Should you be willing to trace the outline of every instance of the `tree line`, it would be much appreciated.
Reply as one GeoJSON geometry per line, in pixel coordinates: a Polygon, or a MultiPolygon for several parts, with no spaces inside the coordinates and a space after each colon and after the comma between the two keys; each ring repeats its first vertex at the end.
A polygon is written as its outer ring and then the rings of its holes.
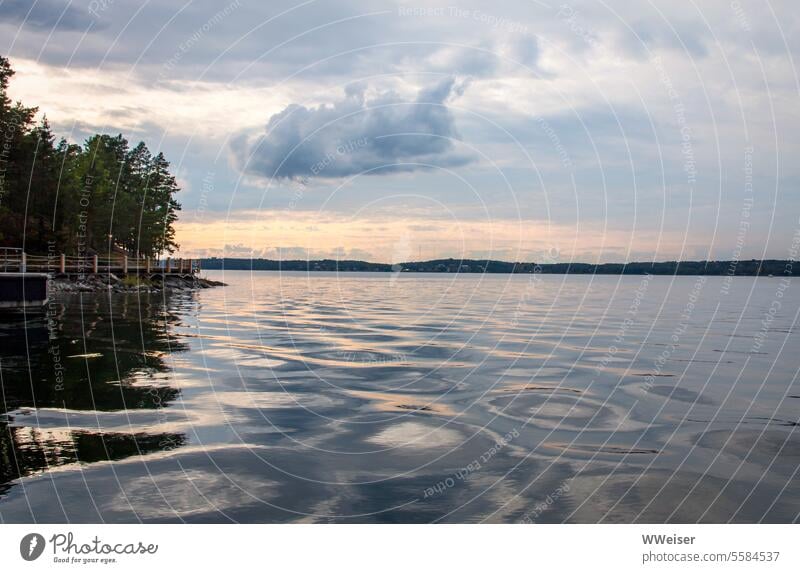
{"type": "Polygon", "coordinates": [[[200,259],[204,269],[295,271],[381,272],[469,273],[542,274],[681,275],[744,276],[800,276],[800,265],[791,260],[685,261],[611,263],[594,264],[569,262],[561,263],[511,262],[483,259],[442,259],[394,264],[349,260],[276,260],[256,258],[214,258],[200,259]]]}
{"type": "Polygon", "coordinates": [[[174,225],[180,205],[174,197],[180,189],[163,153],[152,154],[143,141],[132,147],[122,135],[95,134],[90,137],[80,146],[54,135],[45,116],[37,122],[38,108],[11,101],[6,91],[14,72],[8,59],[0,55],[0,247],[24,248],[26,252],[42,254],[53,251],[78,256],[124,252],[131,255],[154,257],[177,250],[174,225]]]}

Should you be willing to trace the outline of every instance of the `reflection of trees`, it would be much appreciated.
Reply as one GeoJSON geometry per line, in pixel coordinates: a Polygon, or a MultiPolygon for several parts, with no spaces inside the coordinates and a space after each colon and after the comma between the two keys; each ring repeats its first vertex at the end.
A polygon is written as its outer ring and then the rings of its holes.
{"type": "Polygon", "coordinates": [[[0,496],[11,488],[10,482],[20,477],[33,475],[49,468],[80,462],[86,464],[100,461],[119,460],[132,456],[173,449],[182,446],[186,443],[186,435],[175,433],[147,434],[105,433],[80,431],[68,432],[54,432],[42,431],[27,427],[5,427],[0,437],[0,496]]]}
{"type": "Polygon", "coordinates": [[[187,439],[181,434],[109,433],[53,430],[8,425],[8,413],[21,408],[62,408],[81,411],[108,411],[130,409],[156,409],[167,406],[179,396],[180,390],[169,385],[170,369],[166,360],[170,353],[186,351],[186,345],[171,338],[170,332],[179,321],[176,301],[168,297],[165,302],[161,295],[86,294],[60,297],[50,307],[47,316],[28,317],[27,321],[17,317],[0,317],[0,369],[3,400],[0,404],[0,493],[7,489],[11,480],[42,471],[48,467],[77,462],[88,463],[104,460],[117,460],[134,455],[169,449],[183,445],[187,439]]]}

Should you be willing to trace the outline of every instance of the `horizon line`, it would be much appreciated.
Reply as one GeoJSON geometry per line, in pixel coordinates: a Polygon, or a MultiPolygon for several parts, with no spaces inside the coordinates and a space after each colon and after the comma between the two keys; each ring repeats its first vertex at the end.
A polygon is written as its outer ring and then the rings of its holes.
{"type": "Polygon", "coordinates": [[[723,263],[734,264],[759,262],[786,263],[796,263],[795,259],[762,258],[734,259],[691,259],[683,260],[675,259],[656,261],[637,260],[625,262],[603,262],[567,261],[542,262],[536,261],[510,261],[499,259],[477,258],[459,258],[451,257],[421,260],[412,260],[395,263],[379,262],[357,259],[344,258],[340,259],[332,258],[300,259],[295,258],[277,259],[258,257],[222,256],[199,256],[192,259],[207,260],[264,261],[277,263],[286,262],[342,262],[392,266],[410,264],[436,263],[444,261],[498,263],[513,265],[553,265],[574,264],[599,266],[604,265],[631,265],[636,264],[640,265],[702,263],[723,263]]]}

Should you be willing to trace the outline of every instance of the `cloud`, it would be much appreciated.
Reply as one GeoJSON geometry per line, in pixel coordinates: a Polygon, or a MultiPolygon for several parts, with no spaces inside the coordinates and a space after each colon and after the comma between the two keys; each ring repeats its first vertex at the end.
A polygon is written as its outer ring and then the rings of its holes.
{"type": "Polygon", "coordinates": [[[656,20],[639,18],[628,23],[630,28],[618,30],[617,49],[632,57],[647,58],[649,53],[665,50],[676,51],[694,59],[699,59],[708,56],[709,52],[708,44],[713,38],[707,27],[695,20],[672,20],[668,26],[656,20]]]}
{"type": "Polygon", "coordinates": [[[350,86],[342,99],[331,104],[314,107],[292,104],[270,118],[264,133],[254,135],[245,133],[234,138],[231,145],[236,166],[246,173],[260,177],[283,179],[322,178],[340,178],[361,174],[382,174],[425,170],[437,167],[456,167],[470,162],[474,157],[463,150],[453,116],[446,102],[462,94],[466,84],[449,78],[420,90],[414,99],[408,100],[389,90],[367,98],[365,86],[350,86]]]}
{"type": "Polygon", "coordinates": [[[44,30],[54,29],[66,31],[85,30],[92,21],[89,14],[74,7],[70,3],[66,3],[55,0],[39,0],[33,4],[28,0],[6,0],[0,4],[0,19],[44,30]]]}
{"type": "Polygon", "coordinates": [[[511,56],[522,64],[531,67],[535,67],[539,61],[540,51],[538,40],[535,36],[528,34],[522,35],[512,36],[510,42],[511,56]]]}

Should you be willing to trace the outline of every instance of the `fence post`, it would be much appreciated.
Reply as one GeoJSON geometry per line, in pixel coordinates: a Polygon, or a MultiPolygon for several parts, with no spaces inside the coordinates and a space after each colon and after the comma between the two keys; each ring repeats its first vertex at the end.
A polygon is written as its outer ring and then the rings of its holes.
{"type": "Polygon", "coordinates": [[[123,262],[122,260],[123,266],[123,274],[126,275],[128,274],[128,257],[127,255],[123,255],[123,262]]]}
{"type": "Polygon", "coordinates": [[[25,273],[27,270],[27,256],[24,250],[21,254],[20,268],[20,272],[25,273]]]}
{"type": "Polygon", "coordinates": [[[146,274],[149,275],[151,271],[151,265],[150,258],[148,257],[145,258],[146,274]]]}
{"type": "Polygon", "coordinates": [[[65,274],[66,272],[66,265],[65,254],[61,253],[63,254],[60,254],[60,261],[59,268],[60,274],[65,274]]]}
{"type": "Polygon", "coordinates": [[[93,274],[97,274],[98,272],[98,254],[97,256],[96,254],[92,256],[92,270],[93,274]]]}
{"type": "Polygon", "coordinates": [[[165,265],[166,273],[170,273],[171,258],[169,257],[167,257],[165,265]]]}

